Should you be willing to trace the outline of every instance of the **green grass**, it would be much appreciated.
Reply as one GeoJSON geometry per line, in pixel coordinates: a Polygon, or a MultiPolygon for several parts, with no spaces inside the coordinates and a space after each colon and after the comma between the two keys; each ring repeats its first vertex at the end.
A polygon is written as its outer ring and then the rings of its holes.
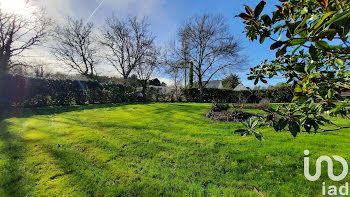
{"type": "MultiPolygon", "coordinates": [[[[171,196],[256,196],[255,187],[266,196],[320,196],[323,180],[330,184],[340,185],[349,180],[349,175],[343,182],[331,183],[325,172],[319,181],[310,182],[305,179],[303,173],[303,150],[308,149],[311,153],[312,167],[316,158],[322,155],[341,155],[350,162],[350,129],[344,129],[339,131],[315,134],[301,134],[295,139],[288,133],[275,133],[272,128],[261,129],[264,137],[261,142],[252,136],[242,137],[238,134],[233,134],[234,129],[241,128],[241,123],[228,123],[214,122],[204,117],[204,113],[209,110],[211,104],[183,104],[149,103],[151,104],[105,105],[42,108],[26,113],[21,117],[9,117],[0,121],[0,196],[171,196]]],[[[350,120],[333,118],[334,123],[344,126],[350,125],[350,120]]],[[[340,164],[334,166],[340,174],[340,164]]]]}

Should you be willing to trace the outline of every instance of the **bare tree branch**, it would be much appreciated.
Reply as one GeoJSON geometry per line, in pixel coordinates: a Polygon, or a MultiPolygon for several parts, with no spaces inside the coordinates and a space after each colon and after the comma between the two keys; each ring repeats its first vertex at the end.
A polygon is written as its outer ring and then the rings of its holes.
{"type": "Polygon", "coordinates": [[[32,48],[33,46],[38,45],[45,41],[44,38],[47,37],[49,28],[51,24],[51,20],[45,17],[43,11],[41,10],[32,13],[31,17],[26,17],[16,14],[6,13],[0,10],[0,73],[8,73],[10,69],[11,69],[19,65],[23,66],[23,64],[14,61],[13,57],[17,56],[26,51],[32,48]]]}
{"type": "Polygon", "coordinates": [[[105,56],[108,60],[117,71],[118,73],[122,75],[124,79],[124,83],[126,83],[129,75],[135,70],[137,66],[145,64],[144,60],[148,59],[149,54],[153,55],[152,54],[152,50],[154,50],[154,35],[153,37],[149,30],[149,25],[144,17],[141,21],[135,17],[129,17],[126,21],[122,21],[115,17],[106,19],[106,26],[103,31],[103,38],[100,44],[105,47],[109,53],[105,56]]]}
{"type": "Polygon", "coordinates": [[[52,52],[56,57],[59,60],[63,62],[67,65],[71,67],[82,75],[90,78],[96,75],[95,71],[95,67],[98,62],[97,54],[98,50],[97,45],[93,38],[93,29],[94,27],[92,23],[84,24],[83,20],[78,20],[68,17],[65,24],[57,26],[54,32],[53,36],[56,43],[52,48],[52,52]]]}
{"type": "Polygon", "coordinates": [[[240,49],[238,44],[234,39],[223,17],[219,15],[213,15],[205,14],[200,16],[196,16],[192,18],[180,29],[178,34],[181,41],[187,44],[188,48],[188,60],[192,62],[194,66],[194,71],[198,78],[198,82],[200,93],[200,99],[202,102],[202,93],[203,89],[214,76],[221,70],[232,67],[240,63],[239,53],[240,49]]]}
{"type": "Polygon", "coordinates": [[[142,87],[142,89],[143,99],[146,100],[146,95],[147,83],[148,81],[151,77],[157,67],[158,67],[159,63],[158,57],[160,53],[159,50],[157,50],[155,46],[152,46],[153,50],[148,51],[148,53],[144,56],[142,58],[135,68],[135,71],[141,83],[142,87]]]}

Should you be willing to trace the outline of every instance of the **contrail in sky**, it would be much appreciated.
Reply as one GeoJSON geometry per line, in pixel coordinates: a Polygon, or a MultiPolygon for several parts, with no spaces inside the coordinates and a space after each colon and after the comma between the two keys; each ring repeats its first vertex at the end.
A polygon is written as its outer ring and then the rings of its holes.
{"type": "Polygon", "coordinates": [[[89,17],[85,23],[84,27],[88,22],[89,24],[89,22],[94,15],[103,3],[105,0],[101,0],[101,2],[99,4],[92,13],[89,17]]]}

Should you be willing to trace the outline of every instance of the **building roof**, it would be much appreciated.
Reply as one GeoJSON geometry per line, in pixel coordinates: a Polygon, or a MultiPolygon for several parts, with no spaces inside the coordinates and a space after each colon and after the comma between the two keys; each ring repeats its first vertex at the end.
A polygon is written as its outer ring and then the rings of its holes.
{"type": "Polygon", "coordinates": [[[238,91],[247,90],[249,89],[246,87],[241,83],[235,87],[234,90],[234,91],[238,91]]]}
{"type": "Polygon", "coordinates": [[[150,85],[149,88],[153,88],[161,90],[160,91],[160,93],[165,94],[169,93],[174,90],[175,90],[175,88],[169,87],[160,86],[156,86],[150,85]]]}
{"type": "MultiPolygon", "coordinates": [[[[207,88],[218,88],[216,89],[222,88],[222,81],[220,80],[211,80],[213,81],[209,81],[208,84],[204,87],[207,88]]],[[[207,81],[203,82],[205,85],[206,82],[207,81]]]]}

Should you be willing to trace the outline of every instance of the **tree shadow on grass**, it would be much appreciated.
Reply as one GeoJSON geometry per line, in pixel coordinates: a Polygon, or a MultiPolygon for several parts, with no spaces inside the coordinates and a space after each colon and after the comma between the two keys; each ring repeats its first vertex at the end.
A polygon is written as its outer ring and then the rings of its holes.
{"type": "MultiPolygon", "coordinates": [[[[148,102],[144,103],[136,102],[131,103],[126,103],[104,104],[91,104],[87,105],[55,106],[40,107],[26,108],[20,108],[2,109],[0,112],[0,121],[9,118],[13,117],[24,118],[30,117],[34,115],[45,115],[58,114],[75,111],[81,111],[93,109],[98,109],[114,107],[119,107],[131,105],[143,105],[143,106],[156,104],[153,102],[148,102]]],[[[201,109],[203,107],[189,104],[184,105],[182,104],[173,104],[172,107],[164,107],[158,111],[160,113],[165,111],[174,110],[178,107],[181,107],[181,111],[186,112],[194,112],[201,109]]]]}
{"type": "Polygon", "coordinates": [[[118,103],[116,104],[97,104],[83,105],[61,106],[36,107],[32,108],[20,108],[2,109],[2,111],[0,111],[0,121],[11,117],[24,118],[30,117],[34,115],[45,115],[58,114],[75,111],[81,111],[93,109],[97,109],[113,107],[118,107],[130,105],[147,105],[152,103],[118,103]]]}
{"type": "Polygon", "coordinates": [[[23,139],[19,136],[13,133],[9,132],[8,128],[9,124],[4,121],[0,121],[0,141],[2,145],[0,149],[0,161],[5,162],[0,165],[0,187],[1,189],[0,196],[24,196],[28,195],[32,192],[35,185],[34,181],[25,175],[26,164],[25,161],[25,155],[26,151],[23,145],[23,139]]]}
{"type": "MultiPolygon", "coordinates": [[[[63,172],[50,177],[51,180],[58,179],[64,179],[59,181],[64,183],[69,187],[75,188],[75,192],[67,195],[86,196],[157,196],[157,193],[162,192],[166,192],[158,182],[152,182],[149,178],[147,174],[143,174],[142,167],[148,168],[146,164],[142,162],[143,158],[138,155],[130,155],[130,151],[126,160],[120,158],[123,162],[117,165],[110,164],[114,158],[108,161],[104,161],[97,159],[87,151],[86,152],[73,146],[68,145],[59,147],[55,146],[47,146],[44,150],[50,154],[56,161],[58,166],[63,172]],[[119,169],[120,165],[124,165],[122,168],[128,167],[129,170],[122,171],[119,169]]],[[[116,149],[121,149],[109,143],[109,148],[116,149]]]]}
{"type": "Polygon", "coordinates": [[[58,168],[62,169],[63,173],[56,174],[50,177],[50,180],[60,179],[64,179],[65,186],[76,188],[74,190],[74,194],[70,193],[67,195],[90,196],[103,196],[107,194],[115,196],[125,196],[126,194],[122,187],[115,183],[120,179],[118,177],[114,177],[111,173],[112,169],[110,169],[105,165],[101,163],[96,162],[91,158],[86,157],[83,153],[67,147],[59,147],[49,146],[44,149],[57,161],[58,168]]]}

